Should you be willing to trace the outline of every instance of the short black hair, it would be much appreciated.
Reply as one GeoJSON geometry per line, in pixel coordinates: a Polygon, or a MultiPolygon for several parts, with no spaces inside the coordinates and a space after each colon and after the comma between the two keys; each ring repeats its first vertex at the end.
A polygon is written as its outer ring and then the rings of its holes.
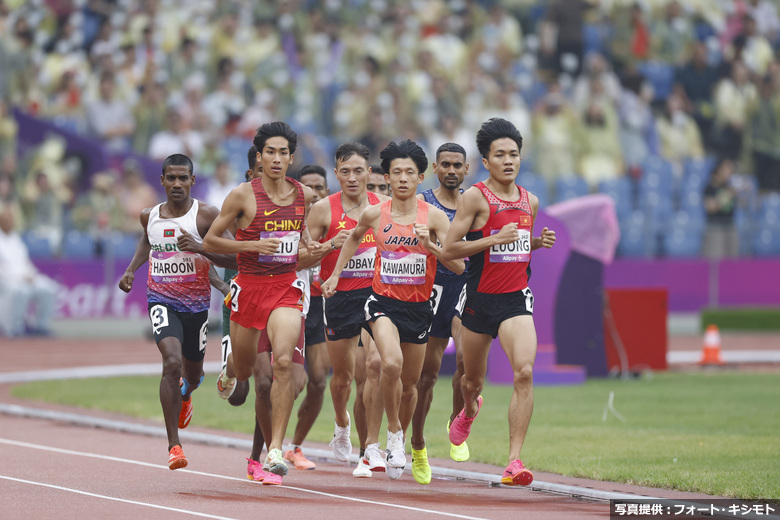
{"type": "Polygon", "coordinates": [[[467,157],[465,149],[460,145],[456,143],[448,142],[443,144],[437,149],[436,154],[437,162],[441,153],[448,152],[459,153],[463,155],[464,159],[467,157]]]}
{"type": "Polygon", "coordinates": [[[483,158],[488,158],[488,156],[491,144],[496,140],[504,138],[509,138],[515,141],[518,146],[518,151],[522,150],[522,145],[523,139],[520,133],[512,123],[502,118],[494,117],[483,123],[480,129],[477,133],[476,140],[477,147],[480,154],[483,158]]]}
{"type": "Polygon", "coordinates": [[[373,174],[379,174],[383,175],[386,173],[380,164],[373,164],[371,165],[370,166],[372,175],[373,174]]]}
{"type": "Polygon", "coordinates": [[[318,165],[314,164],[308,164],[301,167],[296,174],[296,179],[299,180],[305,175],[315,174],[320,176],[325,180],[325,184],[327,187],[327,176],[326,172],[324,168],[318,165]]]}
{"type": "Polygon", "coordinates": [[[398,143],[392,141],[380,152],[381,166],[386,173],[390,173],[390,166],[392,161],[399,158],[410,158],[416,165],[419,173],[423,173],[427,170],[428,164],[428,160],[423,149],[418,144],[411,140],[407,139],[398,143]]]}
{"type": "Polygon", "coordinates": [[[253,139],[253,143],[257,150],[262,152],[266,143],[269,138],[278,136],[285,138],[288,142],[288,148],[291,155],[294,154],[297,146],[297,134],[287,123],[280,121],[270,123],[266,123],[259,127],[253,139]]]}
{"type": "Polygon", "coordinates": [[[370,155],[369,149],[362,143],[355,141],[351,141],[342,144],[338,147],[335,153],[335,162],[342,162],[347,160],[354,155],[357,155],[365,159],[366,163],[368,163],[370,155]]]}
{"type": "Polygon", "coordinates": [[[162,167],[162,174],[164,175],[167,167],[172,166],[187,166],[187,167],[191,176],[194,169],[193,164],[190,158],[183,154],[172,154],[166,158],[163,162],[162,167]]]}
{"type": "MultiPolygon", "coordinates": [[[[247,155],[248,169],[254,172],[256,166],[257,160],[257,148],[253,145],[248,149],[247,155]]],[[[245,172],[245,179],[248,183],[251,180],[249,172],[245,172]]]]}

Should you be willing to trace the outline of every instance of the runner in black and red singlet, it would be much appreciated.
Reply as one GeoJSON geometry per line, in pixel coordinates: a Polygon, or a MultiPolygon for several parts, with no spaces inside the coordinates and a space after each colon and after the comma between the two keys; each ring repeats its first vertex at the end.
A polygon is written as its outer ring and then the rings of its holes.
{"type": "MultiPolygon", "coordinates": [[[[365,305],[365,314],[382,361],[380,381],[388,423],[387,444],[387,471],[390,478],[399,478],[406,463],[404,432],[411,421],[417,398],[417,382],[425,355],[425,346],[433,315],[430,300],[437,262],[442,256],[436,239],[446,237],[450,222],[444,212],[416,198],[416,190],[428,165],[424,152],[416,143],[407,140],[400,143],[391,142],[379,155],[393,194],[392,200],[367,208],[362,214],[357,225],[346,241],[331,276],[323,282],[322,290],[327,299],[337,288],[338,278],[355,254],[366,233],[373,230],[377,246],[372,292],[365,305]]],[[[463,260],[443,261],[454,272],[463,273],[463,260]]]]}
{"type": "MultiPolygon", "coordinates": [[[[308,248],[319,248],[319,244],[312,244],[304,225],[308,206],[313,196],[311,189],[285,176],[297,146],[297,135],[285,122],[262,124],[254,138],[263,175],[234,189],[225,200],[220,214],[203,241],[207,251],[237,253],[239,275],[231,283],[231,318],[232,370],[241,382],[251,377],[257,354],[257,347],[261,331],[265,329],[272,346],[274,382],[271,388],[272,414],[272,436],[265,464],[270,472],[282,476],[288,472],[281,450],[282,443],[292,409],[295,393],[291,364],[293,355],[300,336],[303,286],[296,276],[299,243],[308,248]],[[236,241],[226,240],[218,236],[235,221],[238,229],[236,241]]],[[[224,385],[234,384],[222,374],[220,378],[224,385]]]]}
{"type": "MultiPolygon", "coordinates": [[[[351,419],[355,422],[361,444],[361,457],[353,473],[357,477],[371,477],[371,471],[384,471],[384,463],[379,446],[378,435],[381,425],[382,411],[378,380],[381,360],[373,344],[368,344],[365,349],[358,349],[361,329],[365,321],[364,305],[371,292],[376,248],[373,231],[363,236],[355,255],[339,275],[336,294],[326,298],[324,304],[326,341],[333,374],[329,383],[335,414],[335,430],[331,445],[337,460],[348,461],[352,450],[350,437],[351,419]],[[357,390],[352,419],[347,410],[353,378],[356,382],[357,390]],[[362,359],[362,367],[356,364],[358,357],[362,359]],[[358,356],[358,350],[364,350],[364,356],[358,356]]],[[[335,174],[342,190],[313,205],[308,224],[312,237],[319,239],[330,252],[321,259],[320,278],[325,281],[331,276],[339,256],[338,251],[357,224],[358,217],[365,208],[389,199],[385,196],[367,192],[366,186],[370,174],[368,147],[358,142],[348,142],[339,146],[335,154],[335,174]]]]}
{"type": "Polygon", "coordinates": [[[525,468],[519,458],[533,408],[533,366],[536,350],[536,334],[532,316],[533,308],[533,295],[528,285],[531,251],[542,247],[551,248],[555,241],[555,232],[544,227],[540,237],[532,237],[533,226],[539,204],[538,198],[515,183],[521,160],[522,137],[513,124],[503,119],[493,118],[483,124],[477,135],[477,145],[490,177],[466,191],[461,198],[449,233],[444,242],[445,258],[469,258],[466,301],[462,316],[462,340],[464,373],[461,384],[465,406],[450,425],[450,441],[458,446],[467,439],[472,423],[482,404],[481,392],[486,374],[488,354],[493,338],[498,337],[514,371],[514,387],[509,409],[510,446],[509,463],[502,477],[503,484],[528,485],[534,480],[531,472],[525,468]]]}

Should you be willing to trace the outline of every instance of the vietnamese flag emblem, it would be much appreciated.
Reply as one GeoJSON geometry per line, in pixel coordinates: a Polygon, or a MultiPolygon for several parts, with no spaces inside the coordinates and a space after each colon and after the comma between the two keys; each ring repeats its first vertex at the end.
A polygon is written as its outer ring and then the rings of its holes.
{"type": "Polygon", "coordinates": [[[164,231],[163,236],[167,238],[168,237],[174,237],[175,235],[175,229],[164,229],[164,231]]]}

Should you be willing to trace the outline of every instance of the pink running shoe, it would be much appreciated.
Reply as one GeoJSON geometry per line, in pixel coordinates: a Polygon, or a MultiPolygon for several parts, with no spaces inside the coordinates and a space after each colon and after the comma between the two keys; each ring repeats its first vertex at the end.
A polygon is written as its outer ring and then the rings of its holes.
{"type": "Polygon", "coordinates": [[[483,403],[483,399],[481,395],[477,398],[478,410],[474,417],[466,417],[465,412],[465,407],[455,418],[450,425],[449,438],[452,444],[459,446],[465,442],[470,434],[471,426],[483,403]]]}
{"type": "Polygon", "coordinates": [[[282,485],[282,476],[271,473],[266,473],[267,476],[263,479],[262,484],[265,485],[282,485]]]}
{"type": "Polygon", "coordinates": [[[247,478],[250,480],[258,481],[262,482],[269,474],[268,472],[264,471],[261,463],[257,461],[247,458],[248,463],[247,470],[247,478]]]}
{"type": "Polygon", "coordinates": [[[503,473],[501,483],[507,485],[517,485],[526,486],[532,483],[533,479],[533,475],[532,472],[525,468],[521,460],[517,459],[510,463],[503,473]]]}

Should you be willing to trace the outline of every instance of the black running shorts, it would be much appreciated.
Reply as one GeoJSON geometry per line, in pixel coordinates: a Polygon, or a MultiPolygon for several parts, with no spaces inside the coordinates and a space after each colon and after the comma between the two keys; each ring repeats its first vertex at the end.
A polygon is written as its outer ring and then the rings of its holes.
{"type": "Polygon", "coordinates": [[[305,345],[308,346],[326,342],[323,304],[324,297],[320,296],[312,296],[310,299],[310,304],[305,323],[305,345]]]}
{"type": "Polygon", "coordinates": [[[159,343],[163,338],[174,337],[178,339],[182,347],[182,354],[184,358],[194,362],[198,362],[204,359],[208,333],[208,311],[193,313],[179,312],[174,310],[165,304],[154,302],[149,302],[148,307],[155,342],[159,343]]]}
{"type": "MultiPolygon", "coordinates": [[[[428,340],[428,334],[433,318],[433,310],[429,299],[423,302],[406,302],[371,293],[365,305],[365,317],[368,322],[372,322],[384,316],[390,319],[397,329],[401,343],[425,344],[428,340]]],[[[368,332],[374,336],[369,326],[368,332]]]]}
{"type": "Polygon", "coordinates": [[[370,287],[349,291],[338,291],[324,302],[325,332],[327,339],[332,341],[351,338],[358,336],[365,321],[365,313],[364,308],[366,300],[372,293],[372,289],[370,287]]]}
{"type": "Polygon", "coordinates": [[[529,287],[522,290],[510,293],[492,294],[472,292],[467,293],[464,309],[461,314],[462,324],[472,332],[491,335],[495,339],[498,334],[498,330],[502,322],[513,317],[533,314],[533,295],[529,287]]]}

